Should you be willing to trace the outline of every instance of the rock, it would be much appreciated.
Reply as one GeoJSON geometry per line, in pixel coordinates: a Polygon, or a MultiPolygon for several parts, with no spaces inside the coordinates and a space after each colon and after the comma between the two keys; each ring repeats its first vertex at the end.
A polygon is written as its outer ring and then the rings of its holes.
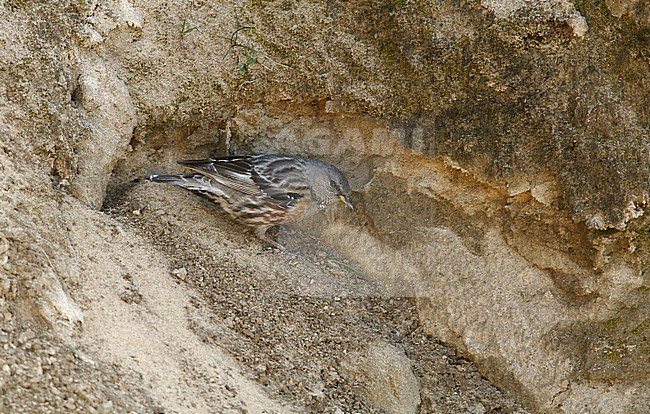
{"type": "Polygon", "coordinates": [[[83,56],[78,88],[75,93],[78,103],[94,127],[89,135],[88,140],[79,149],[79,171],[70,186],[70,190],[75,196],[97,208],[101,207],[110,175],[118,160],[124,156],[136,125],[136,111],[126,84],[113,70],[110,63],[106,62],[94,53],[90,52],[83,56]]]}
{"type": "Polygon", "coordinates": [[[419,412],[418,408],[421,402],[420,398],[419,383],[411,368],[411,362],[401,349],[387,343],[378,341],[367,345],[365,349],[357,353],[351,353],[347,359],[342,362],[342,366],[348,376],[352,378],[354,382],[360,384],[368,400],[371,404],[387,413],[394,414],[414,414],[419,412]]]}

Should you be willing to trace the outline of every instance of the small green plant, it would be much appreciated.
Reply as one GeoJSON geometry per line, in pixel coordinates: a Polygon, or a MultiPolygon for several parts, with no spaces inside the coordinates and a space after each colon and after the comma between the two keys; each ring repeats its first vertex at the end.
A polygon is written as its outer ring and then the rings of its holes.
{"type": "Polygon", "coordinates": [[[224,59],[234,52],[235,55],[237,70],[240,74],[250,74],[250,67],[258,60],[256,55],[257,51],[253,47],[240,42],[239,37],[240,32],[247,30],[252,30],[255,28],[251,26],[241,26],[236,29],[229,37],[225,36],[217,36],[228,41],[229,45],[228,49],[224,55],[224,59]]]}
{"type": "Polygon", "coordinates": [[[241,74],[245,74],[250,72],[250,68],[249,70],[250,65],[254,64],[257,60],[253,53],[248,52],[244,52],[244,56],[246,57],[246,61],[239,66],[237,71],[241,74]]]}
{"type": "Polygon", "coordinates": [[[620,317],[616,317],[605,321],[604,324],[605,328],[609,331],[610,331],[616,328],[621,324],[622,320],[620,317]]]}
{"type": "Polygon", "coordinates": [[[196,27],[191,27],[187,24],[187,20],[188,19],[184,18],[181,23],[180,32],[181,36],[184,36],[190,33],[196,29],[196,27]]]}

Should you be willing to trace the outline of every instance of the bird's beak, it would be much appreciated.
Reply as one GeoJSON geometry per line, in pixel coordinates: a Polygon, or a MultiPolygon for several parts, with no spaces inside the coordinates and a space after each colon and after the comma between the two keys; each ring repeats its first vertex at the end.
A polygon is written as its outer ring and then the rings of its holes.
{"type": "Polygon", "coordinates": [[[353,205],[349,197],[349,196],[341,194],[342,195],[339,195],[340,200],[343,202],[352,210],[354,209],[353,205]]]}

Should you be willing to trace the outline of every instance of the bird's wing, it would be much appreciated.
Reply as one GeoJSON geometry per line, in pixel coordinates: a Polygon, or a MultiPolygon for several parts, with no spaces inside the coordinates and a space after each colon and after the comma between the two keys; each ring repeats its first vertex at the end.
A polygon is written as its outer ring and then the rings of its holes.
{"type": "Polygon", "coordinates": [[[252,166],[250,157],[224,157],[222,158],[213,158],[202,160],[186,160],[178,161],[178,163],[191,169],[207,176],[219,184],[241,193],[251,196],[260,196],[261,193],[259,188],[252,179],[252,166]]]}
{"type": "Polygon", "coordinates": [[[281,189],[290,192],[302,193],[309,192],[310,187],[305,172],[307,166],[305,160],[298,157],[275,155],[261,155],[255,157],[254,168],[254,179],[262,186],[269,186],[281,189]]]}
{"type": "Polygon", "coordinates": [[[302,198],[311,194],[311,190],[305,174],[305,161],[301,158],[289,156],[273,155],[260,155],[255,157],[252,179],[266,195],[281,203],[285,203],[302,198]]]}
{"type": "Polygon", "coordinates": [[[297,158],[281,156],[257,155],[259,156],[240,156],[224,157],[193,161],[179,161],[180,164],[206,175],[221,185],[250,196],[263,197],[270,201],[282,206],[289,206],[296,200],[304,197],[309,190],[300,174],[300,168],[296,166],[297,158]]]}

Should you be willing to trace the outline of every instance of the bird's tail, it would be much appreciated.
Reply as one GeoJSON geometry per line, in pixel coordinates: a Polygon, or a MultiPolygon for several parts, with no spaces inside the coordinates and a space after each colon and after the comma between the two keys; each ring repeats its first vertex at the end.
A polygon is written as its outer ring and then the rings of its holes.
{"type": "Polygon", "coordinates": [[[169,175],[157,174],[153,174],[147,177],[148,180],[153,182],[164,183],[174,184],[185,181],[193,179],[194,174],[178,175],[169,175]]]}
{"type": "Polygon", "coordinates": [[[171,184],[204,194],[212,198],[219,198],[224,196],[223,191],[212,183],[209,178],[201,174],[189,174],[167,175],[163,175],[153,174],[148,177],[148,180],[153,182],[171,184]]]}

